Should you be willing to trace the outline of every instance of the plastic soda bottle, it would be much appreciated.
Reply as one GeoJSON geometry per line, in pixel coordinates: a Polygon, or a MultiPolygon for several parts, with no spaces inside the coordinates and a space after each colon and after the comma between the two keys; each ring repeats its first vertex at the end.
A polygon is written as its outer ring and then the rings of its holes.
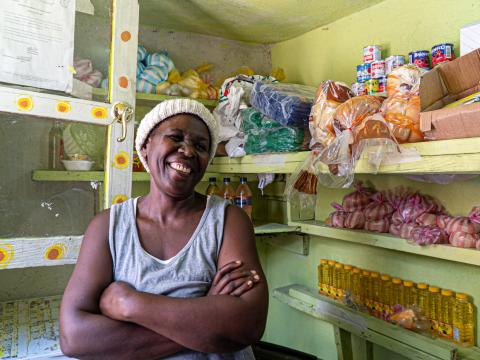
{"type": "Polygon", "coordinates": [[[251,219],[252,217],[252,194],[250,189],[247,184],[247,180],[246,177],[240,177],[240,184],[237,188],[235,196],[235,204],[244,210],[251,219]]]}
{"type": "Polygon", "coordinates": [[[474,315],[473,304],[469,300],[468,295],[463,293],[457,293],[455,299],[455,305],[453,314],[453,337],[454,341],[459,343],[465,346],[473,346],[475,342],[474,333],[474,315]]]}
{"type": "Polygon", "coordinates": [[[403,301],[402,299],[403,289],[402,280],[399,278],[393,278],[392,281],[392,294],[390,306],[393,309],[397,305],[402,305],[403,301]]]}
{"type": "Polygon", "coordinates": [[[328,263],[329,270],[328,275],[327,296],[334,297],[336,290],[333,286],[334,271],[336,262],[332,260],[329,260],[328,263]]]}
{"type": "Polygon", "coordinates": [[[388,321],[393,313],[392,307],[390,307],[392,295],[392,287],[393,285],[391,281],[391,277],[385,274],[381,276],[381,290],[380,294],[381,294],[380,298],[381,310],[381,318],[388,321]]]}
{"type": "Polygon", "coordinates": [[[439,323],[439,332],[440,336],[445,337],[451,339],[453,336],[453,312],[455,303],[455,299],[451,290],[442,289],[441,292],[441,307],[439,323]]]}
{"type": "Polygon", "coordinates": [[[438,333],[438,323],[440,316],[441,296],[439,288],[434,286],[430,286],[428,290],[429,291],[428,298],[428,312],[427,316],[431,322],[431,329],[434,334],[438,333]]]}
{"type": "Polygon", "coordinates": [[[380,297],[380,277],[378,272],[371,272],[370,277],[370,292],[371,302],[370,306],[371,310],[373,316],[380,317],[381,312],[380,297]]]}
{"type": "Polygon", "coordinates": [[[219,193],[219,189],[216,183],[216,178],[214,177],[210,177],[209,180],[209,184],[206,190],[206,193],[205,193],[207,196],[216,195],[219,193]]]}
{"type": "Polygon", "coordinates": [[[334,274],[333,279],[334,297],[337,299],[341,299],[343,295],[344,283],[344,268],[343,264],[339,263],[336,263],[335,266],[333,276],[334,274]]]}
{"type": "Polygon", "coordinates": [[[423,313],[424,315],[428,317],[429,313],[429,295],[428,288],[427,284],[423,283],[418,283],[417,286],[417,304],[420,309],[423,313]]]}
{"type": "Polygon", "coordinates": [[[228,177],[224,177],[223,180],[223,184],[220,190],[219,195],[232,204],[234,204],[235,196],[235,192],[230,182],[230,178],[228,177]]]}
{"type": "Polygon", "coordinates": [[[318,284],[319,288],[319,292],[324,295],[328,295],[328,290],[327,285],[328,287],[329,271],[328,260],[324,259],[320,259],[320,264],[318,267],[318,272],[319,282],[318,284]]]}

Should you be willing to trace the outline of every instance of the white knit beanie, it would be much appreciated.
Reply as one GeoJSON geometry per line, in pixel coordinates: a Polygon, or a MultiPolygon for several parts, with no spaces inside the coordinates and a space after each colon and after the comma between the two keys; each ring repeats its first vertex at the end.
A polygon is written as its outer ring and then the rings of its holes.
{"type": "Polygon", "coordinates": [[[155,106],[142,120],[137,130],[135,142],[135,146],[138,156],[147,172],[150,172],[146,161],[141,152],[142,147],[147,139],[148,136],[154,127],[161,122],[177,114],[192,114],[197,116],[204,122],[208,129],[210,134],[210,161],[212,160],[215,154],[218,140],[219,126],[217,122],[211,113],[204,105],[197,101],[189,99],[175,99],[164,101],[155,106]]]}

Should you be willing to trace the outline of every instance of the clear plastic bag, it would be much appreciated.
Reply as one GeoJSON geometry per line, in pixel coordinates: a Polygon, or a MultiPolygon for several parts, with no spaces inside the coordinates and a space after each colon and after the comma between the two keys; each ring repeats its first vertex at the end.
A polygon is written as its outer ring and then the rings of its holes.
{"type": "Polygon", "coordinates": [[[343,83],[330,80],[328,80],[321,83],[317,90],[314,103],[312,107],[309,119],[309,127],[312,138],[310,145],[310,148],[319,148],[321,149],[329,145],[335,137],[335,133],[333,127],[333,115],[337,107],[342,103],[353,97],[354,95],[348,86],[343,83]]]}
{"type": "Polygon", "coordinates": [[[388,76],[387,85],[387,91],[388,97],[384,102],[381,109],[382,114],[389,125],[391,129],[392,133],[399,143],[414,142],[422,141],[424,137],[420,129],[420,100],[419,91],[422,72],[417,66],[409,64],[396,69],[388,76]]]}
{"type": "Polygon", "coordinates": [[[277,83],[272,84],[261,82],[256,82],[253,88],[250,99],[252,106],[267,116],[279,122],[285,126],[292,126],[308,128],[308,120],[311,110],[316,89],[309,86],[295,84],[277,83]]]}
{"type": "Polygon", "coordinates": [[[245,152],[248,154],[254,154],[278,152],[290,152],[294,151],[305,150],[307,146],[305,139],[306,129],[289,126],[283,126],[276,121],[268,118],[258,111],[253,108],[246,108],[241,111],[242,124],[241,127],[245,137],[245,152]]]}

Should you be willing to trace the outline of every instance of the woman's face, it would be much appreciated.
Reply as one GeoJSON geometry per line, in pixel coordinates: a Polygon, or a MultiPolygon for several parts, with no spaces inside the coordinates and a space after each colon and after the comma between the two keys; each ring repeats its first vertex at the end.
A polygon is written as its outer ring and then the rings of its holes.
{"type": "Polygon", "coordinates": [[[163,192],[173,197],[185,197],[192,194],[196,185],[202,178],[208,165],[209,160],[210,138],[208,129],[202,120],[193,115],[187,114],[178,114],[160,123],[150,134],[142,150],[149,167],[151,176],[158,188],[163,192]]]}

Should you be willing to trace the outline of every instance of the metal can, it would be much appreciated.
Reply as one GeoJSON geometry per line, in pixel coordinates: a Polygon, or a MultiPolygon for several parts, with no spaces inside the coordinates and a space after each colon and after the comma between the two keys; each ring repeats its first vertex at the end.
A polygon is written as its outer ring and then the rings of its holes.
{"type": "Polygon", "coordinates": [[[432,58],[432,65],[433,67],[441,63],[451,61],[455,59],[454,50],[454,45],[450,43],[444,43],[433,46],[431,50],[432,58]]]}
{"type": "Polygon", "coordinates": [[[416,65],[420,68],[430,69],[429,62],[429,51],[427,50],[419,50],[417,51],[413,51],[409,53],[409,62],[416,65]]]}
{"type": "Polygon", "coordinates": [[[359,96],[366,95],[366,90],[365,92],[366,87],[364,82],[360,83],[361,82],[356,82],[358,83],[353,83],[351,88],[355,96],[359,96]]]}
{"type": "Polygon", "coordinates": [[[371,78],[373,79],[377,79],[385,76],[385,61],[383,60],[378,60],[380,61],[375,61],[371,63],[371,78]]]}
{"type": "Polygon", "coordinates": [[[378,82],[378,95],[386,96],[387,82],[387,78],[388,77],[384,76],[377,79],[376,79],[378,82]]]}
{"type": "Polygon", "coordinates": [[[372,78],[371,75],[371,63],[364,63],[364,81],[370,80],[372,78]]]}
{"type": "Polygon", "coordinates": [[[363,83],[365,81],[364,76],[364,64],[359,64],[361,65],[357,65],[357,83],[363,83]]]}
{"type": "Polygon", "coordinates": [[[370,46],[365,46],[363,50],[363,55],[364,63],[367,63],[375,61],[381,60],[381,47],[377,45],[368,45],[370,46]]]}
{"type": "Polygon", "coordinates": [[[369,79],[365,84],[365,88],[366,94],[371,95],[375,95],[378,93],[379,87],[379,83],[377,79],[369,79]]]}
{"type": "Polygon", "coordinates": [[[394,69],[401,66],[405,64],[405,57],[402,55],[393,55],[388,57],[387,57],[385,61],[386,69],[386,75],[390,74],[394,69]]]}

